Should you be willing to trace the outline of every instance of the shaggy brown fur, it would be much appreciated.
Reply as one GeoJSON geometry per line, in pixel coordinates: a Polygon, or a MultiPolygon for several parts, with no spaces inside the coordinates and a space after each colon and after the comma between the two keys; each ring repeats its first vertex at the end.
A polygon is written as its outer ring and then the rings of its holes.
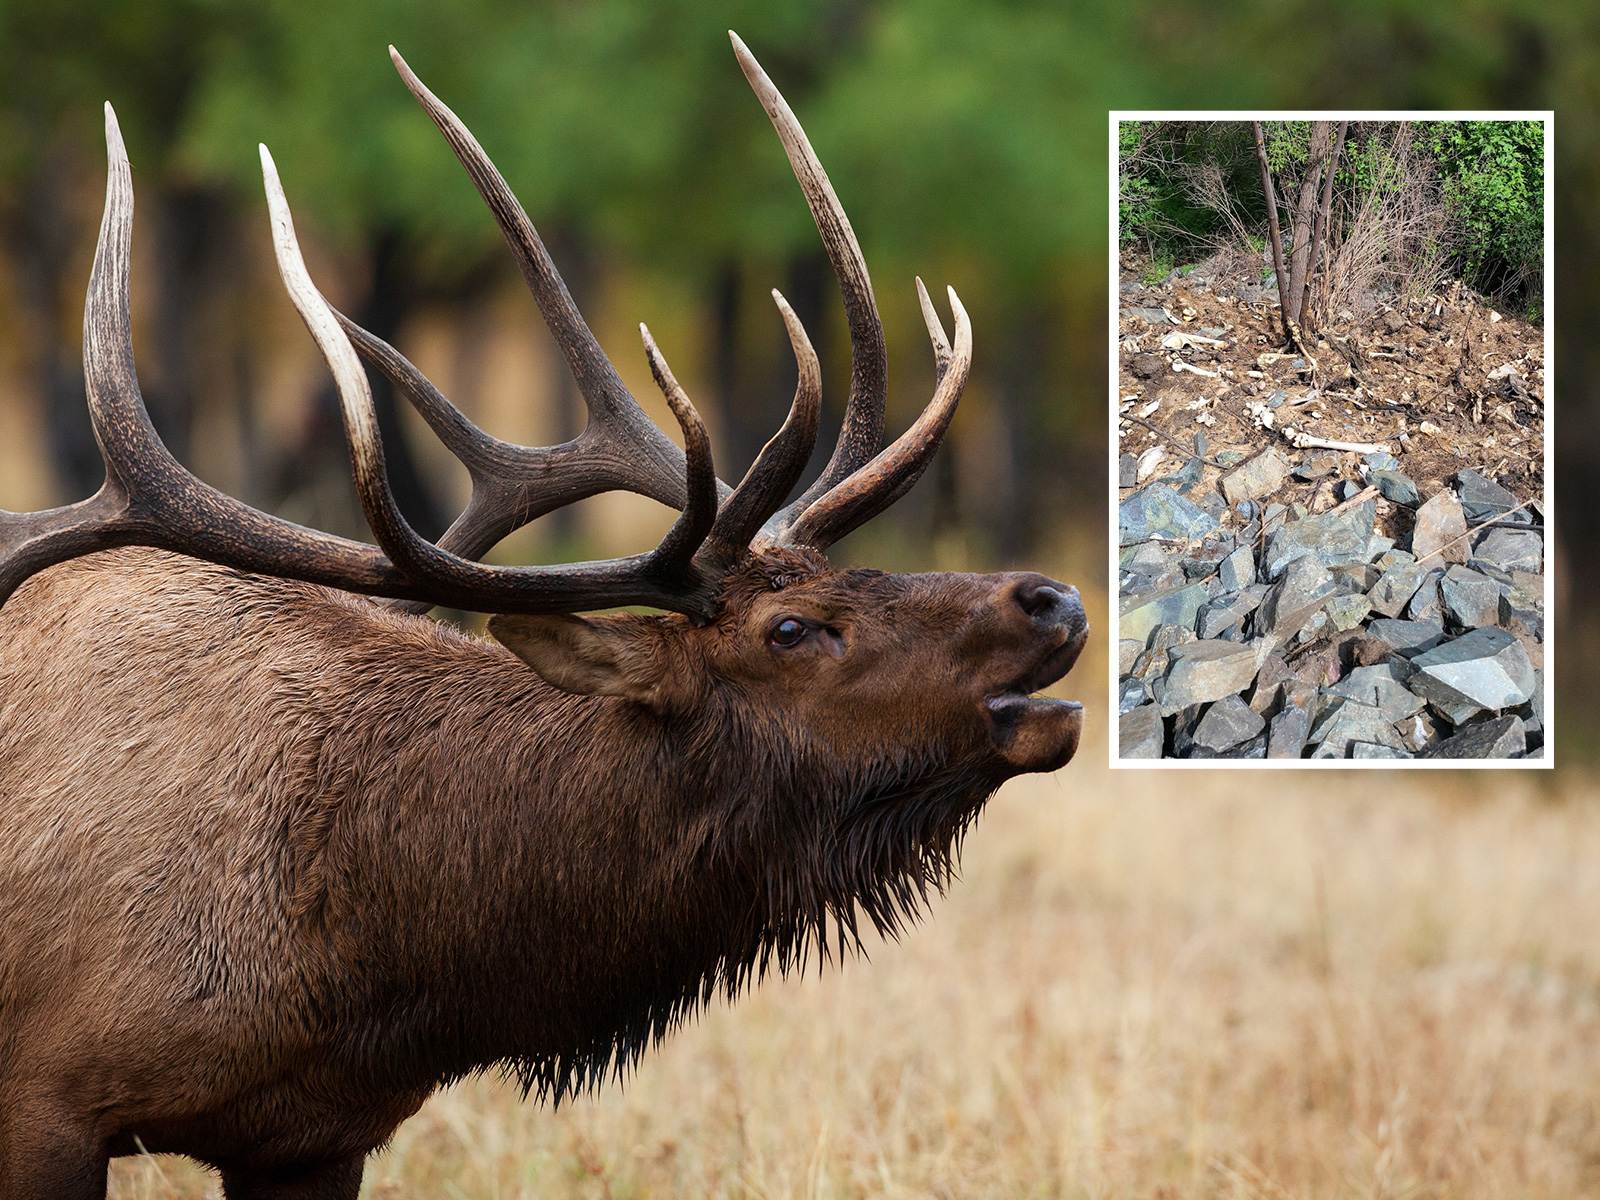
{"type": "Polygon", "coordinates": [[[1075,592],[1039,576],[836,574],[815,554],[762,555],[730,580],[718,619],[702,630],[678,616],[602,618],[660,668],[648,701],[558,692],[501,646],[317,586],[251,576],[154,551],[127,549],[70,562],[31,579],[0,611],[0,1198],[103,1196],[106,1158],[142,1146],[192,1155],[221,1169],[228,1196],[356,1196],[363,1159],[440,1084],[497,1065],[555,1099],[622,1069],[710,995],[855,941],[858,914],[890,931],[945,882],[962,832],[1004,778],[1064,763],[1077,743],[1076,707],[1021,698],[1068,670],[1087,633],[1075,592]],[[810,621],[816,635],[792,653],[773,644],[769,632],[786,613],[810,621]]]}

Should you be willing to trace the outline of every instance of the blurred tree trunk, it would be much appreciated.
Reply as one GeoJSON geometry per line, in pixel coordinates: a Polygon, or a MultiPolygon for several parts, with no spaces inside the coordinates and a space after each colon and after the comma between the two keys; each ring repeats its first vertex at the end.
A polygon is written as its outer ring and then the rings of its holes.
{"type": "Polygon", "coordinates": [[[217,189],[181,188],[157,192],[152,207],[156,301],[154,370],[147,372],[140,382],[151,418],[174,456],[192,467],[193,437],[196,418],[202,407],[227,404],[228,400],[207,368],[220,350],[214,340],[237,332],[218,329],[217,317],[226,268],[238,251],[237,229],[227,197],[217,189]]]}
{"type": "MultiPolygon", "coordinates": [[[[551,221],[542,236],[548,250],[580,313],[588,311],[588,303],[592,300],[597,276],[596,257],[592,243],[573,226],[551,221]]],[[[588,418],[586,405],[564,355],[558,349],[551,357],[550,395],[553,411],[554,444],[576,439],[586,426],[588,418]]],[[[541,518],[546,535],[558,543],[571,544],[579,535],[578,512],[570,506],[562,506],[541,518]]]]}
{"type": "MultiPolygon", "coordinates": [[[[762,304],[740,261],[726,260],[711,278],[711,359],[714,396],[722,435],[715,450],[719,476],[735,484],[784,422],[793,399],[798,372],[780,317],[768,298],[762,304]]],[[[817,444],[800,485],[801,489],[820,472],[830,455],[839,429],[847,387],[848,372],[843,363],[831,364],[824,344],[835,277],[825,253],[820,250],[790,258],[780,289],[805,327],[824,365],[823,411],[817,444]]]]}
{"type": "Polygon", "coordinates": [[[3,233],[9,254],[16,265],[22,312],[31,316],[36,324],[30,332],[39,390],[45,403],[49,452],[62,503],[92,495],[104,480],[104,469],[89,420],[81,358],[82,294],[88,279],[73,280],[74,253],[85,233],[73,200],[76,193],[74,164],[63,151],[52,152],[26,180],[17,203],[5,212],[3,233]]]}

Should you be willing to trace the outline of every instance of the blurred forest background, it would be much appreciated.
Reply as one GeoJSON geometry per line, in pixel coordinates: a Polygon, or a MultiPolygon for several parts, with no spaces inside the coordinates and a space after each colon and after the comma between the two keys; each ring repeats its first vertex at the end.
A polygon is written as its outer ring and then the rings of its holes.
{"type": "MultiPolygon", "coordinates": [[[[464,409],[501,437],[548,444],[576,433],[583,410],[491,221],[447,147],[394,74],[384,49],[391,42],[472,128],[531,212],[586,316],[637,396],[669,429],[634,332],[646,320],[711,425],[720,475],[735,478],[783,418],[794,370],[766,289],[781,287],[807,324],[823,360],[828,418],[836,429],[848,378],[848,343],[832,274],[775,136],[735,65],[724,30],[738,29],[797,110],[851,217],[872,271],[890,345],[890,430],[903,428],[932,392],[932,360],[916,309],[911,276],[957,287],[974,319],[976,370],[949,444],[920,488],[839,552],[889,565],[985,566],[1024,561],[1100,582],[1105,534],[1108,108],[1552,108],[1556,109],[1558,492],[1579,498],[1600,483],[1600,414],[1593,397],[1600,334],[1587,319],[1600,275],[1600,15],[1592,4],[1382,1],[1335,6],[1250,0],[1208,5],[927,0],[614,0],[592,2],[209,0],[0,0],[0,508],[36,508],[89,494],[101,476],[83,405],[79,349],[82,302],[104,186],[101,101],[116,105],[135,169],[135,342],[151,414],[173,450],[210,483],[295,520],[362,537],[329,380],[274,277],[254,144],[272,147],[318,280],[333,301],[408,354],[464,409]]],[[[1600,556],[1573,552],[1594,542],[1599,516],[1582,502],[1557,512],[1563,751],[1600,743],[1600,556]]],[[[643,549],[672,514],[638,497],[601,497],[546,519],[499,551],[503,559],[572,557],[643,549]]],[[[420,531],[437,535],[465,497],[465,476],[380,386],[395,490],[420,531]]]]}

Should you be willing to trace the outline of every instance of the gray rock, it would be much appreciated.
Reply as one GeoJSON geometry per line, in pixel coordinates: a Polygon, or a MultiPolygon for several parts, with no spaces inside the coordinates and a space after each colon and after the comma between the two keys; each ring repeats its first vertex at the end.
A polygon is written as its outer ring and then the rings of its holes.
{"type": "Polygon", "coordinates": [[[1282,693],[1282,685],[1295,677],[1282,656],[1271,652],[1262,661],[1257,673],[1249,701],[1251,709],[1264,717],[1277,705],[1282,693]]]}
{"type": "Polygon", "coordinates": [[[1255,617],[1254,627],[1258,633],[1269,634],[1274,639],[1275,647],[1288,641],[1306,624],[1326,599],[1335,593],[1336,585],[1330,572],[1319,563],[1314,556],[1305,556],[1290,562],[1265,597],[1255,617]]]}
{"type": "Polygon", "coordinates": [[[1274,447],[1268,449],[1222,477],[1219,482],[1220,489],[1231,504],[1253,501],[1272,494],[1288,480],[1290,465],[1274,447]]]}
{"type": "Polygon", "coordinates": [[[1221,450],[1214,457],[1216,463],[1225,468],[1242,462],[1247,457],[1244,453],[1234,450],[1221,450]]]}
{"type": "Polygon", "coordinates": [[[1523,720],[1528,735],[1537,735],[1542,739],[1544,724],[1544,705],[1543,672],[1535,669],[1536,686],[1528,702],[1515,710],[1523,720]]]}
{"type": "Polygon", "coordinates": [[[1343,512],[1334,511],[1292,522],[1272,531],[1268,536],[1261,575],[1269,581],[1277,580],[1292,561],[1309,555],[1324,567],[1361,565],[1366,562],[1366,552],[1372,532],[1376,508],[1376,498],[1370,498],[1343,512]]]}
{"type": "Polygon", "coordinates": [[[1385,451],[1375,451],[1363,455],[1363,463],[1371,470],[1385,470],[1392,471],[1397,470],[1399,464],[1395,456],[1385,451]]]}
{"type": "Polygon", "coordinates": [[[1157,575],[1166,570],[1172,560],[1173,554],[1158,541],[1144,541],[1131,546],[1124,551],[1120,561],[1122,566],[1130,571],[1152,576],[1157,575]]]}
{"type": "Polygon", "coordinates": [[[1409,508],[1417,508],[1421,501],[1415,484],[1404,474],[1392,469],[1375,469],[1369,473],[1369,483],[1377,488],[1380,494],[1393,503],[1409,508]]]}
{"type": "Polygon", "coordinates": [[[1119,714],[1126,713],[1134,708],[1148,703],[1152,698],[1144,680],[1131,676],[1122,680],[1119,686],[1119,714]]]}
{"type": "Polygon", "coordinates": [[[1335,474],[1339,469],[1339,454],[1331,451],[1324,451],[1311,454],[1293,469],[1292,475],[1297,479],[1306,482],[1315,482],[1335,474]]]}
{"type": "Polygon", "coordinates": [[[1211,598],[1205,584],[1194,583],[1178,587],[1174,587],[1144,595],[1125,598],[1120,602],[1119,623],[1119,637],[1147,640],[1151,632],[1164,625],[1175,625],[1190,630],[1194,629],[1199,608],[1211,598]]]}
{"type": "Polygon", "coordinates": [[[1367,742],[1355,742],[1350,744],[1349,758],[1354,759],[1405,759],[1412,756],[1408,753],[1384,745],[1367,742]]]}
{"type": "Polygon", "coordinates": [[[1241,640],[1245,619],[1260,603],[1254,597],[1241,593],[1233,596],[1212,601],[1201,609],[1197,616],[1197,633],[1201,639],[1225,638],[1234,641],[1241,640]]]}
{"type": "Polygon", "coordinates": [[[1543,576],[1514,571],[1510,584],[1502,585],[1499,606],[1499,624],[1514,634],[1543,642],[1544,631],[1543,576]]]}
{"type": "Polygon", "coordinates": [[[1446,616],[1460,628],[1469,629],[1495,625],[1499,622],[1501,602],[1501,587],[1495,580],[1462,566],[1452,565],[1445,573],[1439,585],[1440,595],[1446,616]]]}
{"type": "Polygon", "coordinates": [[[1459,728],[1451,737],[1441,740],[1421,753],[1418,757],[1438,759],[1473,759],[1508,758],[1521,756],[1528,749],[1526,731],[1523,720],[1513,713],[1472,723],[1459,728]]]}
{"type": "Polygon", "coordinates": [[[1172,753],[1174,757],[1183,758],[1193,757],[1193,735],[1208,705],[1196,704],[1182,709],[1172,716],[1171,726],[1172,734],[1172,753]]]}
{"type": "Polygon", "coordinates": [[[1337,584],[1343,589],[1350,592],[1367,593],[1378,580],[1383,572],[1371,563],[1354,566],[1344,566],[1332,568],[1332,573],[1337,584]]]}
{"type": "Polygon", "coordinates": [[[1151,684],[1165,674],[1170,662],[1169,655],[1171,647],[1185,641],[1194,641],[1194,634],[1191,630],[1175,625],[1158,626],[1149,636],[1145,650],[1136,659],[1131,673],[1151,684]]]}
{"type": "Polygon", "coordinates": [[[1123,572],[1120,577],[1119,588],[1122,606],[1126,607],[1131,601],[1137,598],[1183,586],[1185,581],[1182,572],[1178,570],[1170,570],[1157,576],[1123,572]]]}
{"type": "MultiPolygon", "coordinates": [[[[1121,316],[1125,319],[1137,319],[1149,324],[1160,325],[1177,324],[1172,315],[1163,308],[1139,307],[1121,309],[1121,316]]],[[[1152,354],[1150,357],[1159,357],[1152,354]]]]}
{"type": "Polygon", "coordinates": [[[1537,531],[1502,528],[1492,528],[1477,538],[1473,553],[1473,558],[1506,571],[1519,571],[1531,573],[1543,573],[1542,535],[1537,531]]]}
{"type": "Polygon", "coordinates": [[[1349,700],[1342,700],[1326,709],[1313,725],[1308,742],[1318,747],[1313,753],[1313,758],[1347,758],[1352,742],[1369,742],[1399,750],[1404,748],[1398,733],[1384,712],[1376,707],[1349,700]]]}
{"type": "Polygon", "coordinates": [[[1255,563],[1253,550],[1250,545],[1244,545],[1239,547],[1221,561],[1218,571],[1218,578],[1225,593],[1238,592],[1255,581],[1255,563]]]}
{"type": "Polygon", "coordinates": [[[1356,668],[1338,682],[1324,689],[1324,695],[1349,700],[1378,709],[1388,722],[1394,723],[1423,711],[1426,702],[1405,687],[1401,680],[1401,672],[1406,669],[1391,661],[1375,665],[1356,668]]]}
{"type": "Polygon", "coordinates": [[[1396,544],[1392,538],[1374,533],[1369,540],[1368,551],[1369,562],[1377,560],[1394,548],[1396,544]]]}
{"type": "Polygon", "coordinates": [[[1120,488],[1131,488],[1137,485],[1137,460],[1133,454],[1124,453],[1120,455],[1118,469],[1120,488]]]}
{"type": "Polygon", "coordinates": [[[1342,502],[1351,499],[1363,490],[1360,484],[1351,480],[1344,480],[1335,485],[1335,497],[1342,502]]]}
{"type": "MultiPolygon", "coordinates": [[[[1266,758],[1267,742],[1267,735],[1264,731],[1255,737],[1237,746],[1213,756],[1217,759],[1228,760],[1261,759],[1266,758]]],[[[1198,758],[1206,756],[1197,750],[1191,757],[1198,758]]]]}
{"type": "Polygon", "coordinates": [[[1118,674],[1120,679],[1131,674],[1134,664],[1145,647],[1144,643],[1136,639],[1118,639],[1118,674]]]}
{"type": "Polygon", "coordinates": [[[1297,645],[1306,645],[1320,637],[1330,624],[1326,611],[1319,609],[1313,612],[1302,627],[1297,631],[1294,640],[1297,645]]]}
{"type": "Polygon", "coordinates": [[[1230,695],[1211,705],[1195,729],[1192,741],[1197,749],[1212,755],[1218,755],[1239,746],[1255,737],[1265,726],[1265,720],[1250,709],[1238,695],[1230,695]]]}
{"type": "Polygon", "coordinates": [[[1268,739],[1267,758],[1272,759],[1301,759],[1307,740],[1311,714],[1307,707],[1287,706],[1271,722],[1268,739]]]}
{"type": "Polygon", "coordinates": [[[1158,537],[1174,540],[1190,540],[1202,537],[1218,528],[1217,520],[1164,484],[1155,483],[1136,491],[1119,505],[1119,543],[1125,545],[1158,537]]]}
{"type": "Polygon", "coordinates": [[[1425,576],[1406,608],[1405,617],[1410,620],[1428,623],[1444,624],[1444,613],[1438,586],[1443,576],[1443,571],[1433,570],[1425,576]]]}
{"type": "Polygon", "coordinates": [[[1429,649],[1439,644],[1443,637],[1442,623],[1427,621],[1380,618],[1370,622],[1366,629],[1367,637],[1386,646],[1395,653],[1407,655],[1429,649]]]}
{"type": "Polygon", "coordinates": [[[1366,620],[1371,611],[1371,603],[1367,596],[1360,594],[1335,595],[1325,602],[1324,611],[1333,627],[1342,632],[1354,629],[1366,620]]]}
{"type": "Polygon", "coordinates": [[[1467,707],[1500,711],[1526,702],[1537,684],[1534,669],[1523,646],[1513,635],[1499,628],[1479,628],[1415,656],[1410,663],[1417,673],[1407,681],[1408,688],[1446,713],[1462,713],[1467,707]]]}
{"type": "Polygon", "coordinates": [[[1126,759],[1159,759],[1162,755],[1164,736],[1164,725],[1158,708],[1153,704],[1136,708],[1119,716],[1119,757],[1126,759]]]}
{"type": "Polygon", "coordinates": [[[1169,653],[1170,665],[1164,680],[1162,707],[1164,715],[1170,715],[1190,706],[1217,701],[1243,691],[1254,679],[1258,663],[1258,654],[1255,646],[1222,640],[1197,640],[1173,646],[1169,653]]]}
{"type": "Polygon", "coordinates": [[[1417,591],[1426,573],[1413,562],[1399,562],[1386,570],[1368,594],[1373,610],[1391,618],[1397,618],[1417,591]]]}
{"type": "Polygon", "coordinates": [[[1427,558],[1447,546],[1439,556],[1445,562],[1465,563],[1469,547],[1463,536],[1467,533],[1467,526],[1461,503],[1453,491],[1442,489],[1418,509],[1412,535],[1412,552],[1419,559],[1427,558]]]}
{"type": "Polygon", "coordinates": [[[1501,515],[1515,507],[1517,502],[1512,493],[1474,470],[1466,469],[1460,471],[1453,477],[1466,520],[1473,526],[1501,515]]]}

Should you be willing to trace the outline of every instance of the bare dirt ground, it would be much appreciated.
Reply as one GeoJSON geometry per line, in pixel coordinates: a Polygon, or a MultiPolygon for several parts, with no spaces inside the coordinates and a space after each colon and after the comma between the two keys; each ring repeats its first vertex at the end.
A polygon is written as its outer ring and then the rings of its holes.
{"type": "MultiPolygon", "coordinates": [[[[1221,258],[1153,288],[1140,282],[1150,265],[1129,251],[1122,259],[1120,366],[1121,449],[1138,457],[1160,446],[1163,460],[1143,471],[1147,480],[1186,464],[1197,432],[1205,436],[1211,460],[1232,452],[1250,456],[1272,443],[1291,456],[1298,450],[1282,432],[1286,427],[1325,440],[1386,445],[1424,496],[1438,492],[1463,467],[1477,470],[1525,501],[1544,496],[1544,331],[1519,318],[1501,314],[1459,284],[1421,299],[1393,298],[1365,313],[1339,312],[1306,341],[1315,366],[1285,348],[1275,289],[1263,288],[1249,260],[1221,258]],[[1175,354],[1161,342],[1175,334],[1205,337],[1224,345],[1189,344],[1175,354]],[[1272,411],[1274,427],[1266,429],[1249,405],[1268,404],[1279,390],[1287,393],[1272,411]],[[1172,369],[1174,357],[1211,375],[1172,369]]],[[[1292,485],[1271,499],[1322,511],[1336,504],[1331,480],[1292,485]]],[[[1339,464],[1344,478],[1356,479],[1359,454],[1347,454],[1339,464]]],[[[1224,468],[1202,463],[1202,487],[1220,477],[1224,468]]]]}

